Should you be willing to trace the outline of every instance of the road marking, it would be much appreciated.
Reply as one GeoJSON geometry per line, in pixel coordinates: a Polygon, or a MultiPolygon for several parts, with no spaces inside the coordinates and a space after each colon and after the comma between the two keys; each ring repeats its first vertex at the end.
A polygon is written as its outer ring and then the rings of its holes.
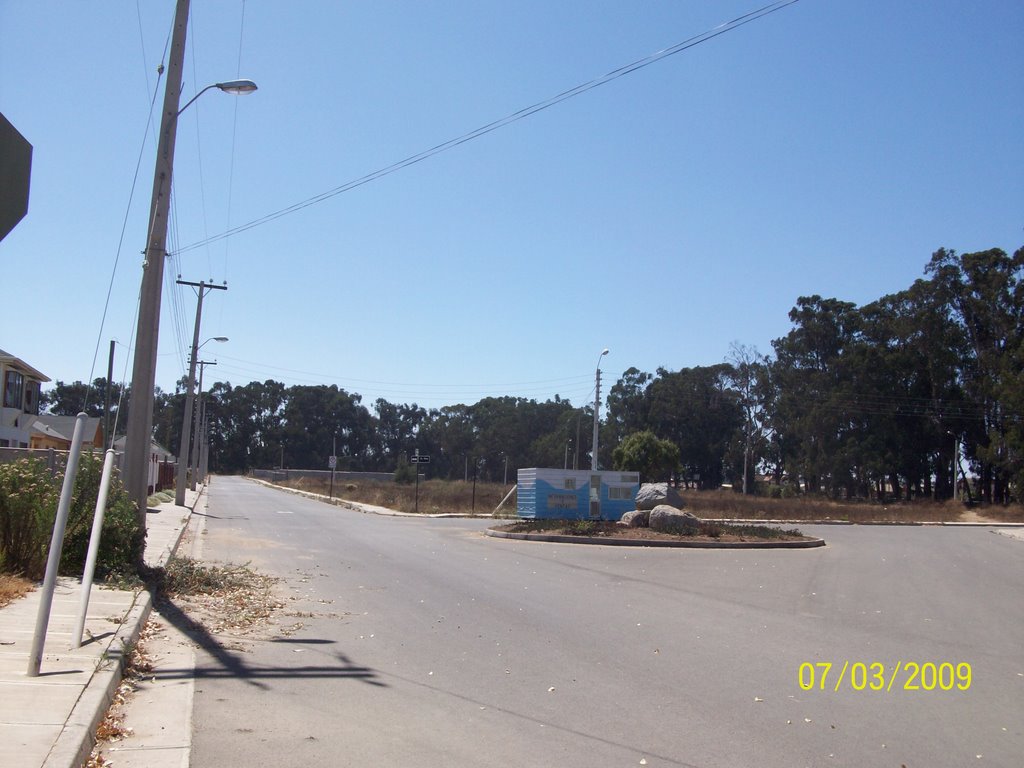
{"type": "Polygon", "coordinates": [[[292,511],[284,510],[279,510],[275,512],[278,514],[293,514],[292,511]]]}

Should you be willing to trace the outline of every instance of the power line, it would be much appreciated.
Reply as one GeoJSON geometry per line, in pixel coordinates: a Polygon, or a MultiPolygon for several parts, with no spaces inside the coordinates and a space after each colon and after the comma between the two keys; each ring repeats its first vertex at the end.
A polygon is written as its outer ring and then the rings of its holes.
{"type": "Polygon", "coordinates": [[[515,112],[481,127],[334,188],[246,223],[230,228],[224,232],[185,246],[178,251],[184,253],[273,221],[394,173],[538,113],[671,56],[682,52],[798,2],[798,0],[778,0],[674,45],[611,71],[606,74],[515,112]]]}
{"type": "MultiPolygon", "coordinates": [[[[85,405],[88,405],[89,399],[92,393],[95,369],[103,337],[113,289],[132,205],[141,167],[144,152],[148,139],[148,133],[153,122],[153,113],[159,90],[159,85],[162,78],[162,69],[158,73],[156,86],[152,91],[146,123],[126,204],[117,246],[114,257],[108,289],[100,322],[94,354],[88,379],[85,405]]],[[[143,39],[142,57],[145,70],[145,52],[143,39]]],[[[141,16],[139,16],[140,38],[141,40],[141,16]]]]}
{"type": "Polygon", "coordinates": [[[240,363],[256,366],[260,369],[276,370],[327,379],[332,378],[365,384],[408,387],[406,386],[444,388],[487,388],[528,386],[544,384],[571,383],[589,381],[593,378],[592,374],[580,375],[548,379],[513,382],[470,383],[458,382],[448,382],[425,384],[421,382],[399,382],[353,378],[349,377],[339,377],[327,374],[294,369],[235,358],[227,355],[218,355],[219,359],[231,360],[240,363]]]}
{"type": "Polygon", "coordinates": [[[334,374],[296,370],[218,354],[218,375],[226,379],[232,376],[269,378],[293,385],[336,385],[353,394],[362,394],[360,390],[369,389],[374,396],[426,404],[431,403],[454,404],[468,398],[488,397],[495,392],[513,392],[515,397],[541,398],[552,399],[556,394],[562,399],[574,401],[580,398],[584,385],[593,393],[593,378],[590,374],[539,380],[512,382],[439,382],[429,383],[384,381],[353,378],[334,374]]]}

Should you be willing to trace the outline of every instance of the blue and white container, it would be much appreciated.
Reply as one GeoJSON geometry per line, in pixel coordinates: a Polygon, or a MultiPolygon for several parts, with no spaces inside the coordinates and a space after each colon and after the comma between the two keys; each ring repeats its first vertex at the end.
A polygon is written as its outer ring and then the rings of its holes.
{"type": "Polygon", "coordinates": [[[635,500],[639,487],[639,474],[634,472],[574,470],[539,468],[518,469],[517,496],[517,512],[519,517],[529,519],[595,519],[618,521],[624,513],[635,509],[635,500]]]}

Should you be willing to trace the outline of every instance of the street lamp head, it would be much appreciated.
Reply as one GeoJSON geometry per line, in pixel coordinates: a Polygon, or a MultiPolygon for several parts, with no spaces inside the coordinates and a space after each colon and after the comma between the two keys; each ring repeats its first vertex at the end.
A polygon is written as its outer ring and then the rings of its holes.
{"type": "Polygon", "coordinates": [[[603,356],[609,354],[609,350],[610,349],[606,348],[602,351],[601,356],[603,356]]]}
{"type": "Polygon", "coordinates": [[[204,93],[212,88],[217,88],[224,92],[238,95],[251,93],[257,89],[257,85],[251,80],[242,79],[217,83],[208,85],[201,90],[184,105],[177,110],[178,117],[194,102],[204,93]]]}
{"type": "Polygon", "coordinates": [[[252,80],[244,79],[239,79],[215,84],[216,87],[224,92],[238,95],[247,94],[257,90],[257,86],[252,80]]]}
{"type": "MultiPolygon", "coordinates": [[[[222,336],[208,338],[204,341],[195,348],[197,351],[211,341],[215,341],[221,343],[229,341],[228,337],[222,336]]],[[[191,355],[190,358],[191,361],[191,355]]]]}

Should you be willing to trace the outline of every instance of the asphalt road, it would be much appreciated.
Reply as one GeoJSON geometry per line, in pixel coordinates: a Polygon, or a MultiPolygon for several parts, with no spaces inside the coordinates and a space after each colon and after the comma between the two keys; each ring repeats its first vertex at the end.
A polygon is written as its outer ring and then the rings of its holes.
{"type": "Polygon", "coordinates": [[[804,529],[827,540],[828,547],[805,550],[672,550],[533,543],[484,537],[485,521],[392,518],[354,513],[234,478],[216,478],[210,490],[203,558],[245,564],[282,577],[281,590],[292,598],[277,626],[243,652],[223,646],[198,653],[192,766],[368,766],[436,767],[613,766],[785,767],[802,766],[1022,766],[1024,756],[1024,542],[981,529],[828,526],[804,529]],[[908,662],[924,665],[916,677],[908,662]]]}

